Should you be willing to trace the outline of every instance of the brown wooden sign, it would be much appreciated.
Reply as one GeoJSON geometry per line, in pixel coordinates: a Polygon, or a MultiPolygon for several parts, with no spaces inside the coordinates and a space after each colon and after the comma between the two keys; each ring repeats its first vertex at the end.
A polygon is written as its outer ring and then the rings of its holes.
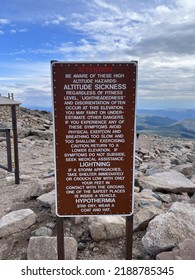
{"type": "Polygon", "coordinates": [[[74,63],[52,62],[53,96],[53,104],[55,136],[56,179],[57,199],[57,215],[61,216],[80,215],[114,215],[112,214],[127,215],[132,214],[133,209],[133,180],[134,158],[134,137],[135,115],[136,83],[137,62],[121,63],[74,63]]]}

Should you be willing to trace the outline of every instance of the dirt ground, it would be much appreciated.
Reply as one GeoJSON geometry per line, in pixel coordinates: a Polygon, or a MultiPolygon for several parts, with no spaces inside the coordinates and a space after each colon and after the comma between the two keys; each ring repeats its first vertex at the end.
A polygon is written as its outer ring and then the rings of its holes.
{"type": "MultiPolygon", "coordinates": [[[[28,229],[19,233],[14,234],[6,238],[0,238],[0,259],[6,259],[10,260],[17,259],[27,259],[27,248],[30,237],[34,235],[34,231],[42,226],[46,226],[50,225],[52,229],[52,235],[56,236],[56,220],[51,213],[51,209],[43,206],[35,198],[26,199],[26,194],[29,190],[29,187],[39,181],[49,180],[54,182],[54,176],[47,179],[44,178],[44,174],[49,174],[54,170],[53,145],[52,141],[42,140],[29,140],[25,138],[19,140],[20,175],[21,179],[21,183],[19,185],[15,185],[13,175],[2,169],[0,169],[0,218],[9,212],[20,209],[29,208],[37,214],[37,220],[35,224],[28,229]]],[[[75,217],[64,218],[64,231],[65,235],[74,237],[78,243],[78,252],[77,259],[105,259],[109,260],[113,259],[118,260],[126,258],[126,247],[125,238],[121,238],[109,241],[94,242],[90,235],[87,225],[87,217],[85,217],[83,222],[75,225],[75,217]]],[[[141,253],[141,240],[145,232],[141,231],[133,234],[133,259],[139,259],[148,258],[141,253]]],[[[150,148],[156,145],[155,138],[146,137],[142,135],[137,142],[137,148],[140,147],[150,148]]],[[[5,141],[0,143],[0,148],[1,152],[0,157],[0,162],[6,162],[6,158],[5,141]]]]}

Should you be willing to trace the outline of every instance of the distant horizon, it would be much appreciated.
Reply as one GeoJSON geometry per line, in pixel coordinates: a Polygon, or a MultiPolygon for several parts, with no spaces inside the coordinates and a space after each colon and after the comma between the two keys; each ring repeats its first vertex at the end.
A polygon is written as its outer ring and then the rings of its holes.
{"type": "MultiPolygon", "coordinates": [[[[195,107],[191,108],[185,108],[177,107],[173,108],[169,107],[171,108],[136,108],[136,110],[148,110],[152,111],[159,110],[176,110],[180,111],[183,110],[181,111],[186,110],[195,110],[195,107]]],[[[39,110],[40,108],[51,109],[52,111],[53,106],[52,108],[52,104],[51,106],[44,106],[28,105],[23,105],[21,104],[20,106],[25,108],[30,109],[34,108],[39,110]]]]}
{"type": "MultiPolygon", "coordinates": [[[[195,110],[195,106],[193,107],[184,107],[178,106],[180,107],[162,107],[154,106],[148,107],[140,106],[136,106],[136,110],[148,110],[152,111],[159,110],[175,110],[179,111],[184,110],[195,110]]],[[[28,104],[23,104],[17,97],[16,99],[14,94],[13,96],[15,101],[16,101],[20,102],[20,106],[29,109],[37,109],[39,110],[50,109],[50,111],[52,110],[53,106],[52,102],[47,106],[32,105],[28,104]]],[[[0,96],[4,97],[8,97],[8,94],[10,93],[4,94],[0,93],[0,96]]],[[[158,102],[157,103],[158,105],[158,102]]]]}

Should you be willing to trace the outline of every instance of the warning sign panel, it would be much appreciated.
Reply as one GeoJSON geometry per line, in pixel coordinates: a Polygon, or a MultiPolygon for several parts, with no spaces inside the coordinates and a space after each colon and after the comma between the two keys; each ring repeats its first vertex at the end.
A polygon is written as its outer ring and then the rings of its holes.
{"type": "Polygon", "coordinates": [[[133,186],[135,108],[136,90],[136,78],[137,62],[123,63],[74,63],[52,62],[53,104],[55,139],[56,181],[57,203],[57,215],[61,216],[82,215],[128,215],[132,213],[133,204],[132,200],[133,186]]]}

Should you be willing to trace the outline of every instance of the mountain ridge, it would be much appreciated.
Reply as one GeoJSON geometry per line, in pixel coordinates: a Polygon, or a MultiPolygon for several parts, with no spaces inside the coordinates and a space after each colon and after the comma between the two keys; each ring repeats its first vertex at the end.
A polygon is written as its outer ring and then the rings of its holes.
{"type": "MultiPolygon", "coordinates": [[[[180,110],[183,114],[179,116],[178,110],[176,118],[172,118],[173,115],[171,110],[147,110],[147,114],[145,114],[146,110],[144,109],[142,110],[137,110],[136,123],[136,132],[144,134],[155,134],[169,137],[180,138],[184,138],[195,139],[195,109],[185,110],[180,110]],[[159,115],[163,112],[168,114],[166,115],[159,115]],[[187,119],[181,119],[185,115],[187,119]]],[[[20,106],[18,116],[19,119],[23,119],[22,122],[23,132],[27,130],[31,131],[33,127],[37,127],[36,119],[38,116],[39,122],[43,123],[43,126],[42,131],[48,124],[44,124],[44,119],[47,119],[47,123],[49,121],[49,127],[52,134],[51,124],[52,126],[52,108],[48,107],[37,107],[34,109],[27,108],[20,106]]],[[[7,114],[4,110],[0,117],[0,123],[5,120],[7,114]]]]}
{"type": "Polygon", "coordinates": [[[137,115],[141,115],[158,116],[163,116],[179,121],[186,119],[195,119],[195,109],[183,109],[179,108],[171,109],[139,109],[141,108],[137,109],[137,115]]]}
{"type": "Polygon", "coordinates": [[[137,109],[137,115],[136,126],[138,133],[155,134],[177,138],[189,138],[191,139],[195,138],[195,109],[152,109],[154,110],[148,109],[137,109]]]}

